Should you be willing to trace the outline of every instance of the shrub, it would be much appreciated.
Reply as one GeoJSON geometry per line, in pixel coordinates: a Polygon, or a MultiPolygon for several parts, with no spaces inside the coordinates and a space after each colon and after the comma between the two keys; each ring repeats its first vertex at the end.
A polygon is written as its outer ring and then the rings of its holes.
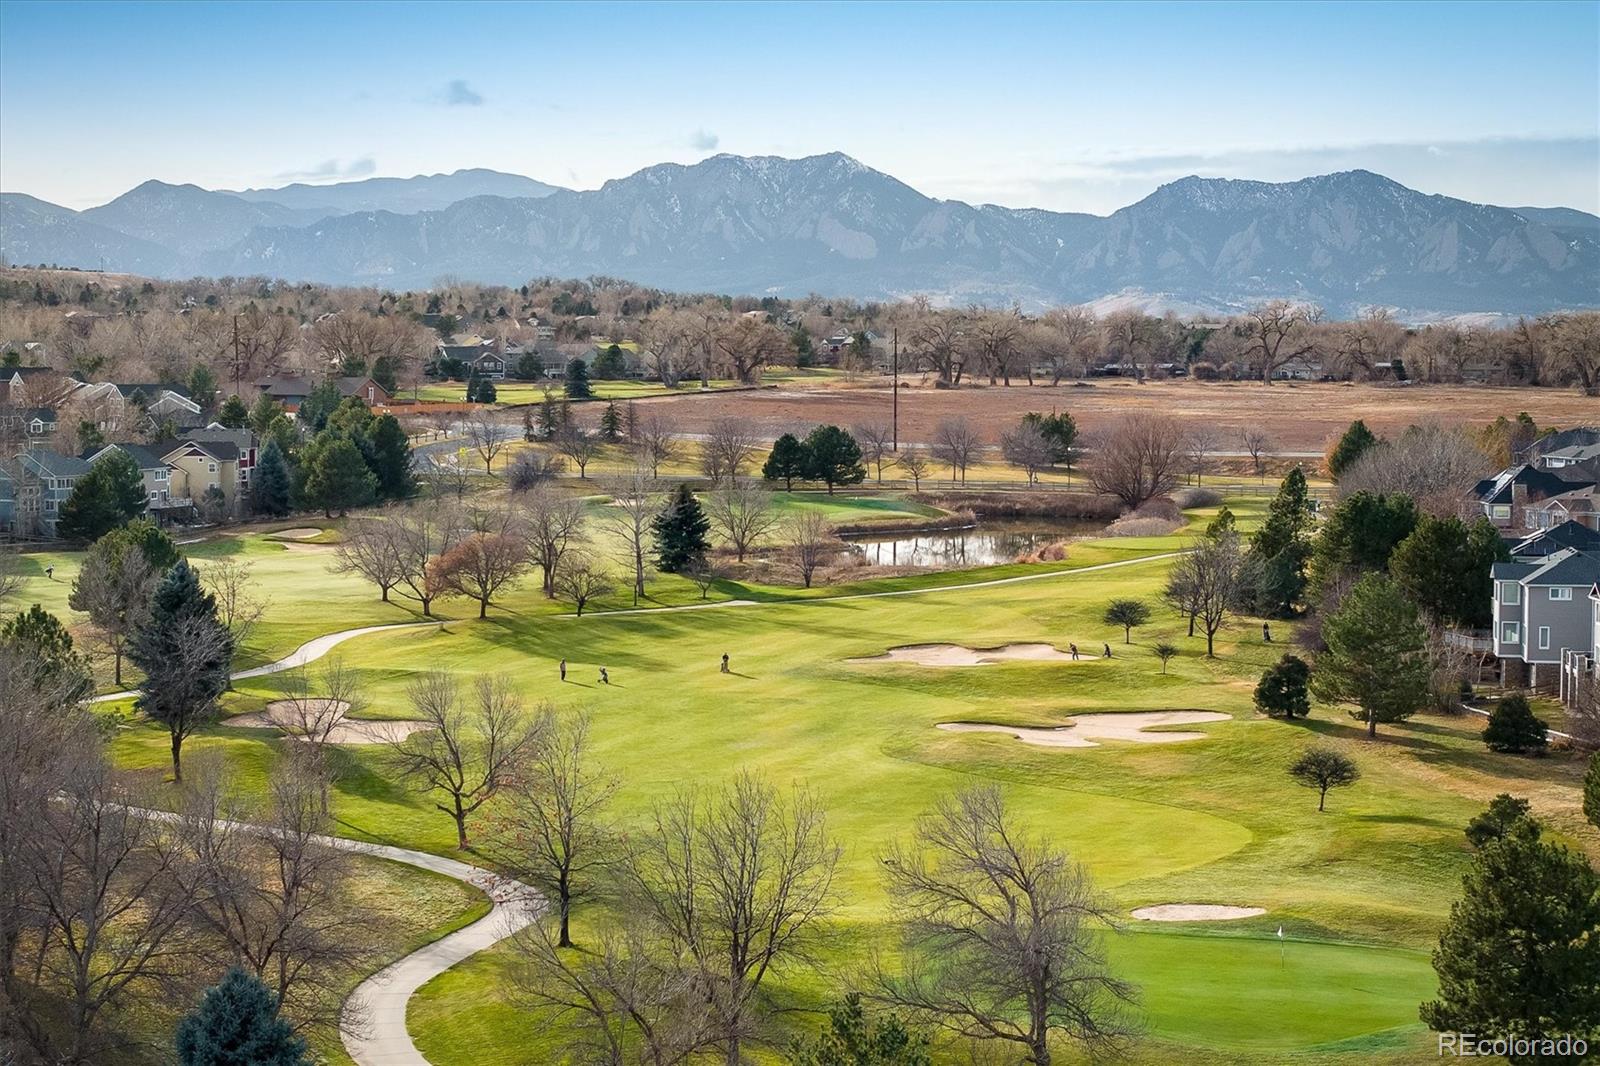
{"type": "Polygon", "coordinates": [[[1182,509],[1173,499],[1166,497],[1160,497],[1144,501],[1130,516],[1140,518],[1161,518],[1179,522],[1184,520],[1182,509]]]}
{"type": "Polygon", "coordinates": [[[1310,711],[1309,687],[1310,669],[1304,660],[1292,654],[1286,654],[1264,673],[1254,691],[1254,702],[1258,711],[1272,717],[1282,716],[1292,719],[1297,716],[1307,716],[1310,711]]]}
{"type": "Polygon", "coordinates": [[[1204,381],[1217,381],[1221,375],[1216,364],[1209,362],[1201,361],[1193,364],[1190,368],[1190,374],[1195,380],[1204,381]]]}
{"type": "Polygon", "coordinates": [[[1491,714],[1488,724],[1481,734],[1483,741],[1492,751],[1519,754],[1543,754],[1548,745],[1546,724],[1534,715],[1525,696],[1520,693],[1514,693],[1501,699],[1491,714]]]}
{"type": "Polygon", "coordinates": [[[1167,535],[1179,529],[1184,523],[1180,520],[1175,520],[1163,518],[1141,517],[1135,515],[1119,519],[1104,530],[1104,535],[1115,537],[1138,537],[1167,535]]]}
{"type": "Polygon", "coordinates": [[[1213,489],[1200,487],[1177,489],[1170,497],[1178,508],[1185,510],[1198,507],[1206,507],[1215,506],[1222,503],[1223,498],[1221,494],[1213,489]]]}

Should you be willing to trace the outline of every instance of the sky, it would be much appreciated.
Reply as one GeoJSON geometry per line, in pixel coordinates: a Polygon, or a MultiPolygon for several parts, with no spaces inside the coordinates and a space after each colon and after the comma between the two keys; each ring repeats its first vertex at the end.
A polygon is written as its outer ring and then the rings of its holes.
{"type": "Polygon", "coordinates": [[[799,156],[840,150],[935,197],[1106,214],[1185,174],[1277,181],[1364,167],[1426,192],[1509,206],[1567,206],[1600,213],[1600,3],[897,4],[39,3],[0,0],[0,187],[78,209],[102,203],[149,178],[231,189],[488,167],[584,189],[662,161],[690,163],[718,152],[799,156]]]}

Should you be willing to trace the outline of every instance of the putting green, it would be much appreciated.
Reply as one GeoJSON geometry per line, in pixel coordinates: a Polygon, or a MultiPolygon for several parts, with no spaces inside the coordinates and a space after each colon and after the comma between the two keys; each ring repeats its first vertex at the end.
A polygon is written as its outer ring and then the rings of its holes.
{"type": "Polygon", "coordinates": [[[1141,987],[1141,1008],[1151,1034],[1170,1042],[1242,1049],[1300,1049],[1334,1043],[1402,1027],[1421,1029],[1416,1005],[1436,992],[1435,978],[1426,953],[1348,944],[1286,940],[1280,944],[1270,928],[1254,937],[1194,935],[1137,930],[1110,939],[1108,954],[1115,972],[1141,987]]]}

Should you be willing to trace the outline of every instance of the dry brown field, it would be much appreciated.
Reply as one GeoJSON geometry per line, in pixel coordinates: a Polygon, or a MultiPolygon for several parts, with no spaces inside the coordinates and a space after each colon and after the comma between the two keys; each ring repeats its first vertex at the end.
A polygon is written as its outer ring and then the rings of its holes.
{"type": "MultiPolygon", "coordinates": [[[[1026,411],[1064,410],[1072,414],[1084,432],[1092,433],[1122,415],[1135,412],[1156,412],[1210,425],[1217,431],[1220,452],[1238,448],[1239,437],[1246,428],[1264,428],[1274,453],[1319,452],[1357,417],[1380,435],[1394,434],[1413,424],[1433,422],[1474,427],[1525,411],[1542,426],[1600,425],[1600,400],[1574,390],[1456,385],[1389,385],[1322,383],[1273,383],[1170,381],[1145,383],[1104,379],[1082,386],[1019,385],[938,390],[924,385],[901,386],[900,438],[914,443],[930,441],[939,421],[961,415],[974,424],[991,444],[1026,411]]],[[[886,385],[861,383],[714,394],[688,394],[637,401],[641,407],[668,409],[683,432],[700,432],[716,418],[731,417],[747,421],[766,438],[819,423],[850,425],[889,421],[892,390],[886,385]]]]}

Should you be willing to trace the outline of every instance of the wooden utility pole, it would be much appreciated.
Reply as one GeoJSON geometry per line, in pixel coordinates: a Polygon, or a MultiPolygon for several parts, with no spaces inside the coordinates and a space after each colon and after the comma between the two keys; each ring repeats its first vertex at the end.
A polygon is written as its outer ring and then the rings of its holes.
{"type": "Polygon", "coordinates": [[[234,358],[233,362],[234,378],[234,395],[238,395],[240,391],[240,381],[241,363],[239,333],[239,315],[235,313],[233,317],[232,334],[232,343],[234,358]]]}
{"type": "Polygon", "coordinates": [[[898,443],[898,330],[896,326],[892,332],[892,450],[899,452],[898,443]]]}

